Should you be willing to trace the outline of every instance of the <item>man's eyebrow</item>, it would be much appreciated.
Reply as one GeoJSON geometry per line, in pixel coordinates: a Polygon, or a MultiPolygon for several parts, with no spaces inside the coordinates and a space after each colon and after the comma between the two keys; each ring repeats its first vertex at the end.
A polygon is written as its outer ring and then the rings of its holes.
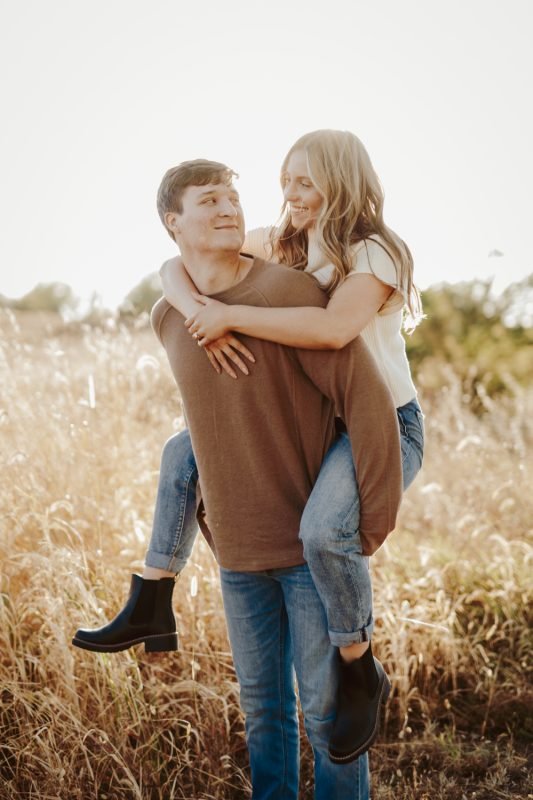
{"type": "MultiPolygon", "coordinates": [[[[216,189],[209,189],[211,190],[206,190],[202,192],[197,196],[201,198],[211,195],[217,194],[218,190],[216,189]]],[[[238,197],[239,195],[237,190],[232,188],[231,193],[231,194],[235,195],[238,197]]]]}

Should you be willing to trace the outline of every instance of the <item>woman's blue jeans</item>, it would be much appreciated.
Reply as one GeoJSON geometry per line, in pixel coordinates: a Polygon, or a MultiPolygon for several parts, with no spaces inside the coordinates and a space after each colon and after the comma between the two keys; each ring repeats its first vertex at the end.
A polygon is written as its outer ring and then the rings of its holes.
{"type": "Polygon", "coordinates": [[[145,559],[145,565],[177,573],[184,568],[190,556],[198,530],[196,518],[196,488],[198,480],[198,474],[189,433],[187,429],[170,438],[163,446],[158,487],[151,539],[145,559]]]}
{"type": "MultiPolygon", "coordinates": [[[[359,531],[359,495],[348,434],[341,434],[332,445],[326,456],[302,517],[299,535],[303,544],[305,557],[326,612],[330,642],[337,647],[370,639],[373,627],[371,582],[367,559],[362,553],[359,531]]],[[[189,557],[197,534],[196,511],[196,487],[198,475],[189,434],[186,429],[169,439],[163,449],[152,536],[146,558],[146,565],[178,573],[183,569],[189,557]]],[[[424,443],[423,416],[418,402],[414,400],[397,409],[401,439],[404,490],[410,485],[421,467],[424,443]]]]}
{"type": "MultiPolygon", "coordinates": [[[[372,588],[367,556],[363,556],[359,530],[360,506],[351,446],[347,433],[342,433],[335,441],[326,455],[316,483],[302,515],[300,533],[306,559],[326,611],[330,640],[333,645],[340,647],[370,639],[373,631],[372,600],[372,588]]],[[[422,464],[424,441],[423,417],[418,401],[414,400],[397,409],[400,431],[404,490],[412,483],[422,464]]]]}

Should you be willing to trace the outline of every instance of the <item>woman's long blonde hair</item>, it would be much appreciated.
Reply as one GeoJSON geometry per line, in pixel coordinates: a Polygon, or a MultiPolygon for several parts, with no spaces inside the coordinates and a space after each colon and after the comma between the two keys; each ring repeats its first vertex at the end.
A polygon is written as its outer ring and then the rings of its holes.
{"type": "MultiPolygon", "coordinates": [[[[282,177],[292,153],[300,150],[306,153],[309,176],[324,200],[315,228],[318,246],[334,267],[332,278],[326,289],[331,294],[353,268],[352,246],[377,234],[385,244],[384,248],[394,262],[397,276],[397,286],[404,288],[407,312],[405,323],[406,329],[413,329],[422,316],[420,295],[413,282],[413,259],[406,243],[383,222],[384,192],[367,152],[361,141],[351,132],[324,129],[305,134],[297,140],[286,155],[281,170],[282,177]]],[[[288,204],[284,203],[279,224],[272,230],[271,243],[274,255],[280,262],[301,270],[306,268],[308,261],[308,235],[306,230],[295,228],[291,222],[288,204]]]]}

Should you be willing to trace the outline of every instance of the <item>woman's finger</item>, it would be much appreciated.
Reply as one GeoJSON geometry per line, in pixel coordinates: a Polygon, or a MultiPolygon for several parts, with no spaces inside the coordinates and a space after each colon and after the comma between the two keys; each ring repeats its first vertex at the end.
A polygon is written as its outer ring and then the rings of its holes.
{"type": "Polygon", "coordinates": [[[193,291],[192,290],[191,294],[194,299],[198,302],[206,306],[209,301],[209,298],[197,292],[193,291]]]}
{"type": "Polygon", "coordinates": [[[217,348],[213,348],[211,352],[213,353],[219,364],[226,373],[231,377],[236,379],[237,375],[226,358],[224,354],[221,349],[217,348]]]}
{"type": "Polygon", "coordinates": [[[205,349],[205,352],[211,364],[217,373],[218,374],[220,375],[222,370],[213,354],[207,349],[205,349]]]}
{"type": "Polygon", "coordinates": [[[234,363],[244,374],[248,375],[249,371],[246,365],[229,344],[225,344],[222,346],[222,350],[228,359],[234,363]]]}
{"type": "Polygon", "coordinates": [[[247,359],[253,363],[255,363],[255,359],[253,355],[249,349],[236,337],[231,334],[227,336],[227,343],[236,350],[246,357],[247,359]]]}

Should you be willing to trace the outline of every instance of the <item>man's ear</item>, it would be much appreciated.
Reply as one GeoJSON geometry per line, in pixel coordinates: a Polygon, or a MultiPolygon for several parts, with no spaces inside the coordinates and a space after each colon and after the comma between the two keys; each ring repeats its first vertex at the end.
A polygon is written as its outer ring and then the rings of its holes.
{"type": "Polygon", "coordinates": [[[179,215],[175,212],[165,212],[165,222],[167,226],[172,232],[174,235],[178,234],[178,236],[181,232],[179,225],[179,215]]]}

